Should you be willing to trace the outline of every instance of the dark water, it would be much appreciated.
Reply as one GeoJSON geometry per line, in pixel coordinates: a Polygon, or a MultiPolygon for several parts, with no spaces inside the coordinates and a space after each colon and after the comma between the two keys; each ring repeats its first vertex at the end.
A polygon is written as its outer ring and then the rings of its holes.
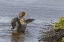
{"type": "Polygon", "coordinates": [[[46,0],[41,0],[39,1],[35,0],[31,1],[29,0],[29,2],[24,0],[25,1],[19,0],[20,1],[16,0],[12,0],[14,1],[8,0],[2,0],[4,1],[1,0],[0,3],[0,42],[40,42],[38,41],[39,39],[38,38],[42,37],[40,36],[44,34],[40,32],[43,31],[44,31],[44,32],[48,30],[49,27],[50,28],[49,26],[44,26],[47,25],[54,25],[52,23],[58,20],[58,18],[64,15],[64,11],[62,6],[64,5],[62,3],[64,2],[61,1],[60,3],[60,0],[58,2],[56,1],[51,0],[53,1],[50,0],[48,2],[47,0],[45,1],[46,0]],[[28,24],[26,30],[26,34],[20,33],[16,33],[15,31],[11,31],[10,20],[11,22],[12,18],[17,17],[19,13],[19,12],[23,11],[24,11],[28,13],[28,15],[24,17],[27,18],[25,19],[32,18],[36,20],[32,22],[33,23],[28,24]],[[61,7],[58,6],[62,5],[61,7]],[[46,27],[47,29],[45,29],[46,27]],[[50,1],[52,2],[49,2],[50,1]]]}

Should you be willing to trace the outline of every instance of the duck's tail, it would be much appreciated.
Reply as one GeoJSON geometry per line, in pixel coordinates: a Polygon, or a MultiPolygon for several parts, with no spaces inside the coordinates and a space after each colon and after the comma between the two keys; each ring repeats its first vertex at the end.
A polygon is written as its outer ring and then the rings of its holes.
{"type": "Polygon", "coordinates": [[[26,22],[27,24],[34,21],[36,19],[27,19],[26,22]]]}

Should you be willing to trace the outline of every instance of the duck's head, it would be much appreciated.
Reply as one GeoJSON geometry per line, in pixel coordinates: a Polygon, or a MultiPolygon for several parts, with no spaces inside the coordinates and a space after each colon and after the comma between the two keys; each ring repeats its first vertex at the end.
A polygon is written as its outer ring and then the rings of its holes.
{"type": "Polygon", "coordinates": [[[27,15],[27,13],[25,12],[20,12],[19,14],[19,18],[23,18],[22,17],[27,15]]]}

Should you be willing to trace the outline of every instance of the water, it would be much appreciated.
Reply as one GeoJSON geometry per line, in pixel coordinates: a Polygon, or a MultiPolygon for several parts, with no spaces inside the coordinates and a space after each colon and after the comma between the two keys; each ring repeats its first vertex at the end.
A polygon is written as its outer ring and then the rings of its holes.
{"type": "Polygon", "coordinates": [[[60,0],[58,1],[59,0],[55,1],[56,0],[52,1],[54,0],[50,1],[52,0],[46,1],[48,0],[44,1],[46,0],[39,0],[41,1],[37,0],[39,1],[35,0],[32,1],[28,0],[30,1],[23,0],[25,1],[19,0],[20,1],[16,0],[2,0],[4,1],[1,0],[0,3],[0,42],[40,42],[38,41],[40,36],[44,34],[41,33],[41,31],[46,31],[49,29],[46,30],[42,28],[51,28],[47,26],[44,25],[54,25],[51,23],[53,23],[58,20],[58,18],[64,15],[64,8],[62,7],[64,7],[62,3],[64,2],[62,0],[60,3],[60,0]],[[18,16],[19,12],[22,12],[20,11],[24,11],[28,13],[28,15],[24,17],[27,19],[30,18],[35,19],[33,22],[28,24],[26,29],[26,33],[25,34],[21,33],[16,33],[13,31],[11,31],[11,28],[10,23],[13,18],[18,16]]]}

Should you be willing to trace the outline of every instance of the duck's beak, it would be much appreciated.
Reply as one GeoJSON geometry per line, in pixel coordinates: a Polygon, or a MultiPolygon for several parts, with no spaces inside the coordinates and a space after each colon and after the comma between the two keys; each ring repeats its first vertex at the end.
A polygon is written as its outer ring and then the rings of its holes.
{"type": "Polygon", "coordinates": [[[29,13],[25,13],[25,16],[29,15],[27,14],[29,13]]]}

